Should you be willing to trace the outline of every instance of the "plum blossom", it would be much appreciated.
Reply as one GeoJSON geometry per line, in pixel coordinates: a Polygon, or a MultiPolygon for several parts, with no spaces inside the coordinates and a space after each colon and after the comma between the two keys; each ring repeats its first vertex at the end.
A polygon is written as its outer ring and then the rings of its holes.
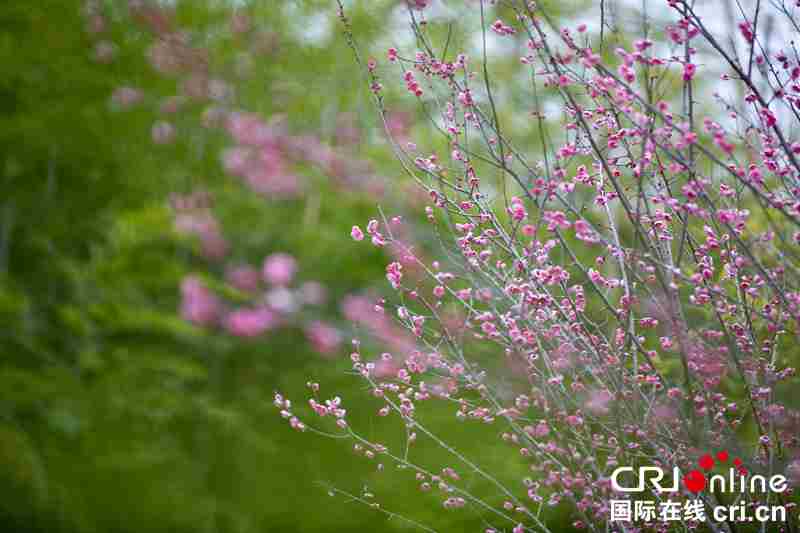
{"type": "Polygon", "coordinates": [[[305,328],[305,333],[308,339],[316,351],[324,355],[329,355],[336,351],[340,345],[342,340],[341,335],[337,329],[327,323],[320,321],[314,321],[305,328]]]}
{"type": "Polygon", "coordinates": [[[278,286],[286,286],[293,280],[298,268],[297,262],[291,255],[284,253],[276,253],[265,258],[262,269],[262,274],[264,281],[271,285],[278,286]]]}
{"type": "Polygon", "coordinates": [[[276,314],[272,311],[265,307],[259,307],[250,309],[239,309],[231,312],[224,318],[224,326],[229,333],[235,336],[249,338],[257,337],[272,329],[278,325],[278,319],[276,314]]]}
{"type": "Polygon", "coordinates": [[[227,269],[226,280],[228,284],[237,289],[247,293],[253,293],[257,291],[261,280],[261,276],[257,269],[248,265],[242,265],[227,269]]]}
{"type": "Polygon", "coordinates": [[[219,301],[215,295],[204,285],[200,279],[194,276],[189,276],[184,278],[181,284],[181,301],[180,308],[181,316],[186,320],[198,326],[209,326],[214,324],[219,317],[221,309],[219,301]]]}

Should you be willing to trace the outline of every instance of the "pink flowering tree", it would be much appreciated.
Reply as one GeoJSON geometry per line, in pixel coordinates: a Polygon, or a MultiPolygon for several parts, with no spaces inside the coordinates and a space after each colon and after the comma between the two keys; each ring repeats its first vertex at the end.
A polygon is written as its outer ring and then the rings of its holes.
{"type": "MultiPolygon", "coordinates": [[[[734,2],[722,9],[680,0],[644,3],[641,11],[620,13],[602,2],[594,12],[557,17],[548,3],[521,1],[405,1],[398,4],[408,25],[370,60],[350,22],[359,12],[336,2],[343,34],[363,72],[381,125],[387,125],[389,108],[417,106],[429,121],[417,138],[394,138],[393,150],[408,177],[426,194],[427,225],[438,238],[438,248],[423,255],[402,240],[404,223],[383,212],[352,227],[354,246],[398,247],[404,260],[387,262],[386,277],[394,296],[362,311],[406,330],[414,341],[379,354],[352,341],[352,371],[365,383],[370,399],[348,402],[321,384],[309,381],[309,397],[298,404],[276,392],[274,404],[293,429],[349,441],[354,452],[381,473],[425,493],[431,505],[481,515],[487,532],[579,530],[604,531],[797,531],[800,454],[800,416],[797,337],[800,324],[800,136],[800,62],[792,36],[799,32],[800,9],[791,2],[734,2]],[[667,494],[647,486],[639,497],[684,509],[669,520],[662,515],[613,517],[612,501],[632,501],[612,483],[619,466],[678,469],[677,491],[667,494]],[[504,459],[453,444],[462,438],[426,414],[448,409],[479,442],[503,442],[504,459]],[[727,494],[706,483],[714,472],[746,479],[778,479],[775,489],[727,494]],[[380,440],[350,419],[360,409],[401,428],[396,439],[380,440]],[[760,506],[784,510],[758,525],[713,510],[738,503],[749,512],[760,506]]],[[[376,508],[391,518],[429,531],[434,529],[403,512],[403,501],[333,485],[329,493],[376,508]]]]}

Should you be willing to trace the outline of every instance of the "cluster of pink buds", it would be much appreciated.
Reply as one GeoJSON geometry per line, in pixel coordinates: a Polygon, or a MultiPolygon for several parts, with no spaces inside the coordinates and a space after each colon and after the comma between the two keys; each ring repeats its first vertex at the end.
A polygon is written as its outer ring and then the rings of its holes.
{"type": "Polygon", "coordinates": [[[409,92],[417,97],[421,97],[423,95],[423,91],[414,74],[412,71],[406,71],[403,77],[406,83],[406,87],[409,92]]]}
{"type": "Polygon", "coordinates": [[[507,36],[515,34],[516,30],[512,27],[508,25],[506,25],[503,21],[498,19],[491,26],[493,31],[499,35],[503,36],[507,36]]]}
{"type": "Polygon", "coordinates": [[[313,399],[309,399],[309,405],[316,414],[321,417],[331,416],[336,419],[336,424],[339,428],[344,429],[347,427],[346,415],[347,411],[341,407],[341,398],[335,396],[333,399],[325,400],[323,404],[313,399]]]}
{"type": "Polygon", "coordinates": [[[286,399],[279,393],[275,393],[273,403],[280,411],[280,416],[284,419],[288,420],[291,428],[298,431],[305,431],[307,428],[305,424],[299,420],[300,419],[291,412],[292,405],[290,399],[286,399]]]}

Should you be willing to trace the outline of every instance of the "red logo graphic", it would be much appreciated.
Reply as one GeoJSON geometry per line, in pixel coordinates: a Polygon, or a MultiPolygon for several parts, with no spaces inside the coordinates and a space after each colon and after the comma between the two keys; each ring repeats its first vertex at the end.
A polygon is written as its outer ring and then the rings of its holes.
{"type": "MultiPolygon", "coordinates": [[[[722,463],[727,463],[730,457],[728,452],[723,450],[716,453],[716,459],[710,454],[705,454],[700,457],[697,464],[701,468],[692,470],[683,477],[683,482],[686,489],[695,494],[703,490],[707,484],[707,479],[703,471],[711,471],[715,466],[717,462],[722,463]]],[[[740,475],[747,475],[747,470],[743,467],[743,462],[739,457],[733,458],[733,464],[740,475]]]]}
{"type": "Polygon", "coordinates": [[[710,454],[705,454],[699,459],[698,464],[702,469],[708,471],[714,468],[715,462],[713,458],[710,454]]]}
{"type": "Polygon", "coordinates": [[[704,474],[699,470],[693,470],[683,477],[684,484],[689,491],[693,493],[698,493],[704,489],[706,485],[706,479],[704,474]]]}

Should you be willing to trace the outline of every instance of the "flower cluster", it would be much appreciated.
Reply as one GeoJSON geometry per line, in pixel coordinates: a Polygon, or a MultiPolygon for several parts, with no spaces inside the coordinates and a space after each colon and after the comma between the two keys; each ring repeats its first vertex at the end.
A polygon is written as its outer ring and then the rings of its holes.
{"type": "MultiPolygon", "coordinates": [[[[719,40],[692,2],[671,0],[662,24],[666,43],[643,37],[605,61],[600,54],[604,36],[558,26],[552,13],[530,1],[504,2],[516,15],[516,28],[487,21],[488,1],[462,6],[484,43],[488,31],[527,42],[527,53],[517,64],[524,75],[498,81],[485,66],[481,73],[466,71],[468,49],[449,62],[457,52],[435,50],[431,21],[421,27],[413,10],[408,11],[418,50],[389,50],[389,68],[403,68],[406,83],[424,84],[435,97],[423,103],[442,144],[407,151],[398,142],[397,153],[409,175],[428,195],[427,221],[444,246],[439,259],[428,260],[394,237],[390,220],[371,221],[366,228],[372,245],[401,247],[420,276],[406,278],[407,263],[392,261],[386,267],[387,288],[395,294],[395,322],[417,339],[417,345],[370,358],[355,341],[351,366],[382,404],[378,416],[397,415],[408,435],[398,447],[370,441],[349,425],[341,435],[407,470],[423,492],[434,491],[447,510],[468,506],[482,513],[491,530],[550,531],[538,509],[570,501],[576,529],[666,532],[675,524],[618,525],[610,523],[611,473],[620,464],[691,468],[706,447],[737,449],[743,473],[784,474],[796,483],[800,443],[800,413],[787,392],[798,386],[796,337],[800,323],[797,229],[800,224],[800,163],[795,152],[798,140],[789,120],[799,120],[798,56],[781,51],[792,46],[767,35],[756,9],[739,26],[744,43],[719,40]],[[461,453],[418,414],[431,402],[451,406],[457,419],[489,425],[527,466],[516,479],[504,479],[461,453]],[[468,484],[429,469],[409,451],[422,438],[433,441],[474,478],[468,484]],[[719,111],[694,105],[707,62],[724,65],[722,80],[744,95],[733,103],[714,93],[719,111]],[[526,97],[508,99],[535,118],[541,138],[529,148],[498,95],[516,91],[526,97]],[[498,507],[472,490],[481,481],[505,501],[498,507]],[[562,122],[555,124],[541,109],[559,101],[562,122]],[[500,175],[502,195],[492,178],[500,175]]],[[[748,506],[767,502],[768,494],[748,494],[748,506]]],[[[386,114],[386,95],[374,98],[379,114],[386,114]]],[[[356,225],[350,235],[366,246],[365,233],[356,225]]],[[[794,491],[776,497],[792,510],[794,491]]],[[[771,15],[795,20],[786,5],[771,15]]],[[[386,304],[382,299],[374,313],[384,315],[386,304]]],[[[395,91],[401,100],[408,86],[395,91]]]]}

